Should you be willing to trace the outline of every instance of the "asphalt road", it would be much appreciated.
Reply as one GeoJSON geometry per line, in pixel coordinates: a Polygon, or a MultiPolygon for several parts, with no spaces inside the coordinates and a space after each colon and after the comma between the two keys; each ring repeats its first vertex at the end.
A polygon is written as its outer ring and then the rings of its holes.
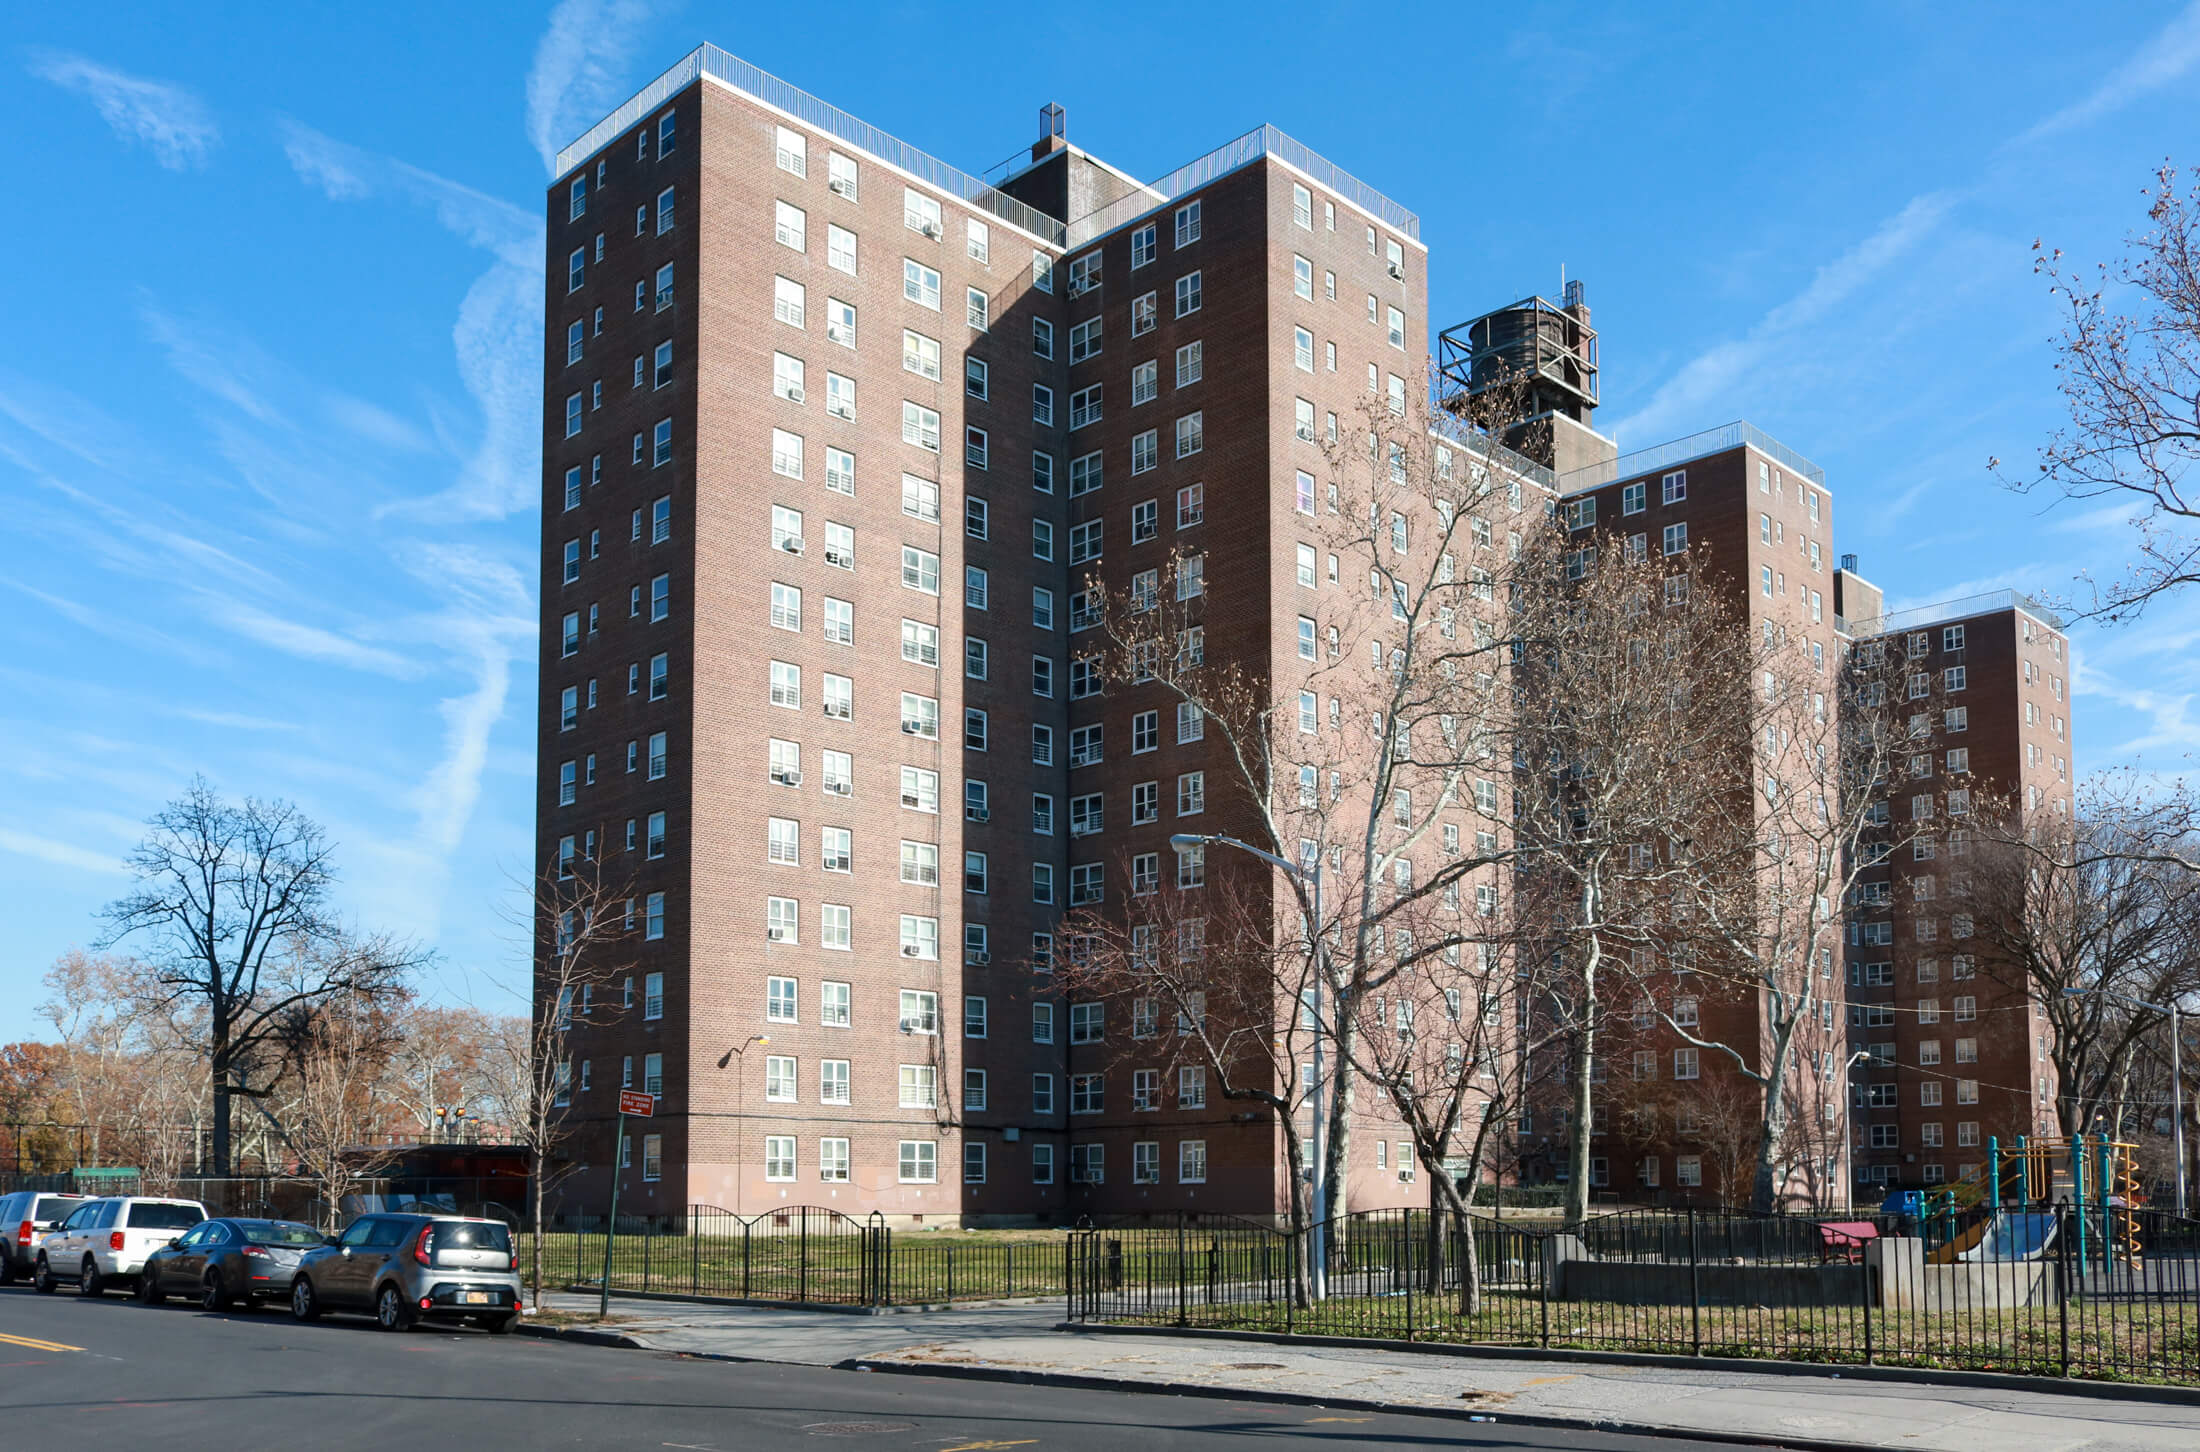
{"type": "Polygon", "coordinates": [[[711,1361],[657,1353],[422,1328],[392,1336],[349,1316],[301,1326],[279,1308],[214,1315],[179,1307],[143,1308],[117,1296],[89,1303],[67,1293],[42,1298],[19,1286],[0,1289],[0,1445],[12,1448],[119,1446],[174,1452],[233,1452],[237,1446],[315,1450],[455,1447],[460,1452],[572,1446],[682,1452],[768,1452],[841,1447],[889,1452],[1140,1452],[1243,1448],[1293,1452],[1373,1447],[1630,1449],[1634,1452],[1675,1452],[1701,1443],[1311,1408],[839,1371],[819,1367],[711,1361]]]}

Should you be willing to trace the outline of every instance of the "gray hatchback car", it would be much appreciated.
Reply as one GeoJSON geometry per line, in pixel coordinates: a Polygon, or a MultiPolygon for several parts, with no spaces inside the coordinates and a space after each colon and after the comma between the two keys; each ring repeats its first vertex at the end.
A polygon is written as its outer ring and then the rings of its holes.
{"type": "Polygon", "coordinates": [[[313,1320],[325,1311],[370,1311],[383,1331],[401,1331],[421,1319],[474,1321],[496,1335],[512,1330],[524,1304],[516,1251],[509,1226],[498,1220],[417,1214],[371,1214],[353,1221],[331,1244],[306,1252],[290,1284],[292,1313],[299,1320],[313,1320]]]}

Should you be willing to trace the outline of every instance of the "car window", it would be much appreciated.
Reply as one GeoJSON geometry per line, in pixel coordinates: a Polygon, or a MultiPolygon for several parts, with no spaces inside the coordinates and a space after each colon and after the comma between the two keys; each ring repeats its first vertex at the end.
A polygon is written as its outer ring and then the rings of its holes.
{"type": "Polygon", "coordinates": [[[138,1201],[128,1205],[127,1227],[135,1229],[167,1229],[180,1230],[195,1226],[206,1219],[204,1211],[196,1205],[138,1201]]]}
{"type": "Polygon", "coordinates": [[[37,1198],[34,1209],[25,1217],[41,1223],[58,1220],[86,1202],[76,1198],[53,1196],[37,1198]]]}
{"type": "Polygon", "coordinates": [[[320,1232],[304,1224],[289,1222],[241,1221],[240,1226],[252,1244],[280,1246],[312,1246],[322,1243],[323,1237],[320,1232]]]}
{"type": "Polygon", "coordinates": [[[76,1230],[86,1227],[96,1214],[96,1206],[84,1205],[72,1212],[63,1223],[61,1228],[65,1230],[76,1230]]]}
{"type": "Polygon", "coordinates": [[[503,1223],[467,1221],[438,1221],[436,1225],[436,1241],[439,1248],[509,1251],[511,1244],[508,1228],[503,1223]]]}
{"type": "Polygon", "coordinates": [[[346,1228],[341,1237],[341,1244],[352,1246],[362,1246],[368,1243],[368,1238],[377,1228],[381,1222],[373,1217],[365,1217],[354,1222],[346,1228]]]}
{"type": "Polygon", "coordinates": [[[99,1203],[97,1213],[91,1223],[91,1228],[102,1229],[115,1226],[124,1208],[120,1201],[108,1200],[99,1203]]]}
{"type": "Polygon", "coordinates": [[[375,1231],[366,1244],[372,1248],[386,1248],[396,1246],[405,1240],[408,1232],[414,1228],[413,1223],[400,1218],[386,1218],[379,1221],[375,1231]]]}

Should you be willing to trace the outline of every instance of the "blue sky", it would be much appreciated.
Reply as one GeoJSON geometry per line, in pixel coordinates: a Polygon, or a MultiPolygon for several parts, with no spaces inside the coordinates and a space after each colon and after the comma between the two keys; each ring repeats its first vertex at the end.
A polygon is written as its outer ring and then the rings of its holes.
{"type": "MultiPolygon", "coordinates": [[[[550,153],[705,37],[965,169],[980,170],[1027,145],[1043,101],[1067,106],[1072,140],[1136,173],[1159,174],[1265,119],[1421,214],[1437,325],[1583,277],[1603,341],[1604,427],[1631,449],[1746,416],[1827,468],[1840,544],[1903,606],[1999,587],[2068,594],[2080,569],[2115,570],[2128,542],[2113,512],[2049,511],[1992,487],[1985,459],[2025,460],[2059,414],[2048,342],[2057,320],[2028,256],[2035,237],[2085,259],[2112,256],[2164,156],[2200,161],[2200,6],[1859,5],[1800,16],[1754,6],[1112,6],[846,5],[822,34],[808,8],[581,0],[539,5],[34,7],[10,0],[0,30],[0,129],[11,141],[10,221],[0,243],[0,507],[8,523],[0,650],[0,1039],[32,1032],[37,977],[59,952],[89,939],[144,817],[200,771],[224,791],[292,797],[339,840],[347,912],[440,949],[439,993],[501,1008],[524,977],[525,937],[509,921],[530,869],[541,197],[550,153]]],[[[2177,774],[2200,739],[2200,598],[2155,611],[2142,628],[2080,633],[2077,762],[2177,774]]]]}

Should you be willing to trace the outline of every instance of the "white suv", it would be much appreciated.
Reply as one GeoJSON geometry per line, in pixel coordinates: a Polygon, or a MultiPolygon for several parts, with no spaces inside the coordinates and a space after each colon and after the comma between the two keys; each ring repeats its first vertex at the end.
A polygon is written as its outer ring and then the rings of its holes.
{"type": "Polygon", "coordinates": [[[149,1254],[208,1217],[204,1206],[196,1201],[143,1197],[109,1197],[85,1202],[39,1242],[33,1284],[40,1294],[51,1294],[60,1281],[73,1281],[83,1296],[96,1297],[115,1286],[135,1279],[149,1254]]]}

